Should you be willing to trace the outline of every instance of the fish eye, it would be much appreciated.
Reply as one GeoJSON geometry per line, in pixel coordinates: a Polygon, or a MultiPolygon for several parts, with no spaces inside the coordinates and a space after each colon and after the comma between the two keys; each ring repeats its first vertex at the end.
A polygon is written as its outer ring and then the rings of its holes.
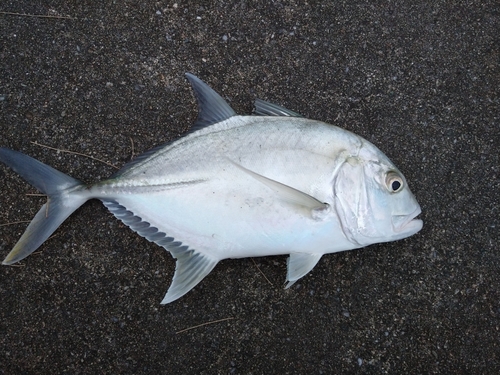
{"type": "Polygon", "coordinates": [[[388,172],[386,176],[386,186],[388,190],[392,193],[396,193],[402,190],[404,183],[403,185],[403,180],[401,176],[397,173],[392,171],[393,172],[388,172]]]}

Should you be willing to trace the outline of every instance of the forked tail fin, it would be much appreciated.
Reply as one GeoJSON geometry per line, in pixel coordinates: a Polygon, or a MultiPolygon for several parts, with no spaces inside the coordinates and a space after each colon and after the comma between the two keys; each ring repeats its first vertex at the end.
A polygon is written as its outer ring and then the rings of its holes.
{"type": "Polygon", "coordinates": [[[35,216],[18,242],[1,264],[9,265],[22,260],[36,250],[58,227],[67,218],[90,197],[85,191],[85,186],[79,181],[40,162],[35,159],[16,151],[0,147],[0,161],[8,166],[41,192],[48,196],[47,203],[43,205],[35,216]]]}

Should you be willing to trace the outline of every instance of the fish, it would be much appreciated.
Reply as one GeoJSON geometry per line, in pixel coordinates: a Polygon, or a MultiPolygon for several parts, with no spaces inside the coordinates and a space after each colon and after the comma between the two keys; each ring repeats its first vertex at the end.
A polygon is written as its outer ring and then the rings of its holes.
{"type": "Polygon", "coordinates": [[[27,257],[44,243],[65,219],[90,199],[99,199],[115,217],[141,236],[167,250],[176,260],[175,272],[170,286],[160,304],[168,304],[182,297],[206,277],[222,259],[275,255],[287,255],[286,289],[312,270],[324,254],[361,248],[372,244],[400,240],[419,232],[424,222],[417,218],[421,209],[404,176],[382,151],[365,139],[345,129],[319,121],[308,119],[293,111],[257,98],[254,113],[250,115],[238,115],[221,96],[195,75],[186,73],[198,104],[198,117],[188,133],[180,138],[147,151],[130,162],[108,179],[91,184],[86,184],[18,151],[0,147],[0,160],[47,197],[47,201],[38,212],[2,264],[11,265],[27,257]]]}

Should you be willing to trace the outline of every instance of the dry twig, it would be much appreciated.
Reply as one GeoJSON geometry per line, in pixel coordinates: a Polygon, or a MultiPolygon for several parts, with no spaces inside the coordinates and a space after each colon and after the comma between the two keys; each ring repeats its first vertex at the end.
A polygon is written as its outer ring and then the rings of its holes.
{"type": "Polygon", "coordinates": [[[116,166],[103,160],[82,153],[61,149],[55,148],[45,145],[39,143],[35,141],[34,143],[33,141],[30,143],[53,150],[66,153],[77,155],[89,158],[96,161],[103,163],[116,169],[120,168],[116,166]]]}
{"type": "Polygon", "coordinates": [[[226,318],[213,321],[207,322],[194,326],[186,328],[176,332],[176,334],[178,334],[194,329],[204,326],[217,323],[234,319],[234,317],[230,317],[226,318]]]}
{"type": "Polygon", "coordinates": [[[42,18],[56,19],[60,19],[79,20],[76,18],[68,16],[48,15],[31,14],[21,13],[2,11],[0,11],[0,14],[6,15],[17,16],[25,17],[42,18]]]}
{"type": "Polygon", "coordinates": [[[258,266],[253,258],[250,259],[253,261],[253,262],[255,266],[267,281],[270,285],[274,285],[272,283],[266,276],[258,266]]]}
{"type": "Polygon", "coordinates": [[[1,224],[0,223],[0,227],[5,226],[13,225],[18,224],[24,223],[28,223],[31,221],[15,221],[17,222],[12,222],[1,224]]]}

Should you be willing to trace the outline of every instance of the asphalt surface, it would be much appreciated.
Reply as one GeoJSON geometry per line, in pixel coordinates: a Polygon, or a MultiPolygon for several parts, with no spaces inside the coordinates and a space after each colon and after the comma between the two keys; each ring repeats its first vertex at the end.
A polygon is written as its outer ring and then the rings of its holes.
{"type": "MultiPolygon", "coordinates": [[[[52,150],[34,143],[77,152],[120,166],[133,156],[185,133],[196,117],[196,104],[183,72],[193,72],[219,92],[238,113],[250,113],[255,97],[278,103],[305,116],[338,125],[362,135],[383,150],[405,174],[422,208],[423,231],[405,240],[324,256],[313,272],[285,291],[286,256],[222,261],[202,283],[176,303],[160,305],[174,272],[175,262],[165,250],[144,240],[115,219],[97,200],[87,203],[65,222],[48,242],[18,266],[0,267],[0,374],[136,374],[169,373],[311,374],[318,373],[495,374],[500,372],[500,337],[499,170],[500,4],[496,1],[311,1],[157,2],[135,1],[5,1],[0,2],[0,145],[21,151],[88,183],[110,176],[116,169],[97,160],[52,150]]],[[[0,258],[5,257],[25,229],[26,223],[3,225],[31,219],[44,201],[29,185],[3,165],[0,169],[0,258]]]]}

